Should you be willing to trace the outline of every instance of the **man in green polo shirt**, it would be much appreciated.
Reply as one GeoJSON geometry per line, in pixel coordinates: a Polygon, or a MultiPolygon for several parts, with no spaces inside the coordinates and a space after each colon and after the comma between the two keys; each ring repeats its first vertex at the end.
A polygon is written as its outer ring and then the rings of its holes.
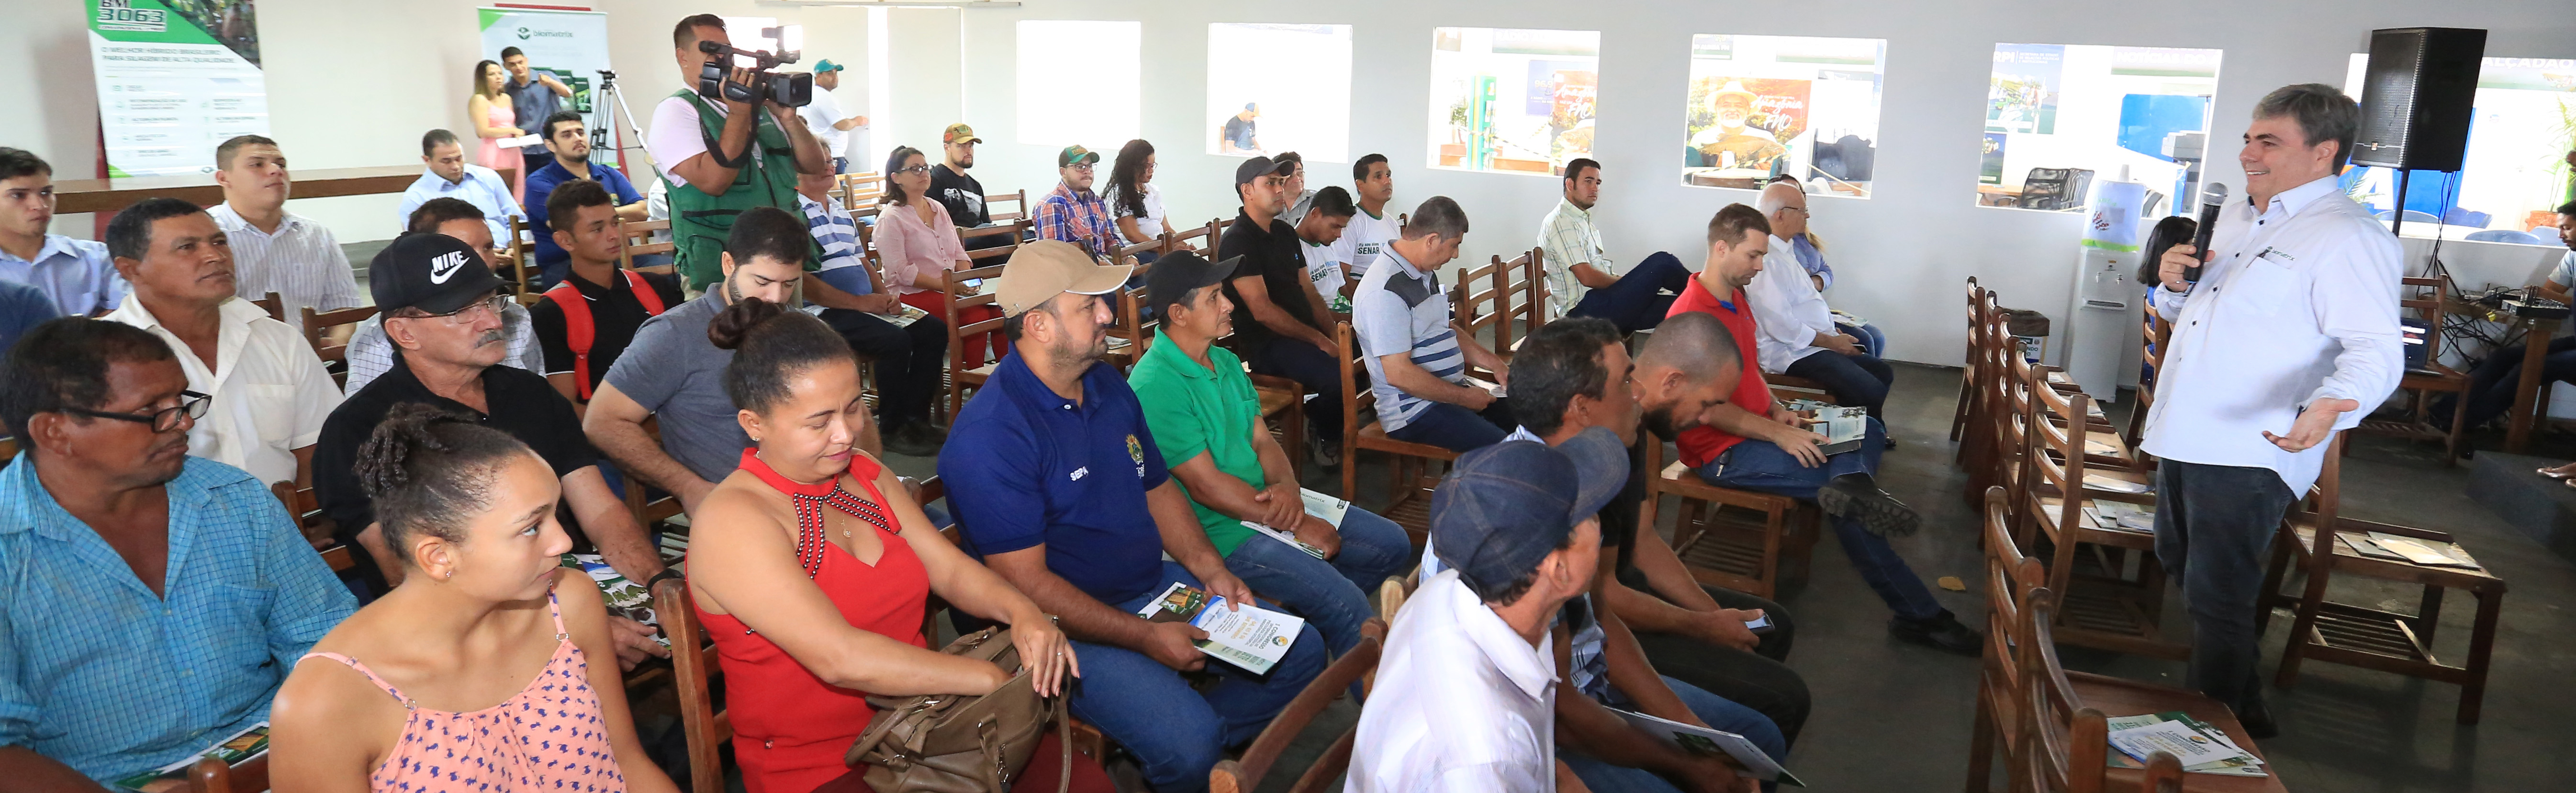
{"type": "Polygon", "coordinates": [[[1263,423],[1257,394],[1240,358],[1211,342],[1232,332],[1232,305],[1219,287],[1236,267],[1237,258],[1213,264],[1186,250],[1160,258],[1147,276],[1148,301],[1162,320],[1160,334],[1129,375],[1156,445],[1184,489],[1216,550],[1225,556],[1228,569],[1258,593],[1312,622],[1338,655],[1357,644],[1363,622],[1373,616],[1367,593],[1410,562],[1410,542],[1401,528],[1389,520],[1318,494],[1311,511],[1286,454],[1263,423]]]}

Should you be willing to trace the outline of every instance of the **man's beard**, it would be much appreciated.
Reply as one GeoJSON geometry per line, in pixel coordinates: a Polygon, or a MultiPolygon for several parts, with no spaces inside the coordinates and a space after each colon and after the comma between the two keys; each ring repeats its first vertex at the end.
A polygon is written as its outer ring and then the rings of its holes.
{"type": "Polygon", "coordinates": [[[1082,366],[1104,358],[1107,348],[1107,325],[1102,325],[1103,333],[1082,349],[1074,349],[1069,342],[1050,350],[1049,355],[1058,366],[1068,368],[1082,366]]]}
{"type": "Polygon", "coordinates": [[[732,278],[725,278],[723,293],[727,305],[738,303],[743,299],[743,293],[736,280],[732,278]]]}
{"type": "Polygon", "coordinates": [[[587,164],[589,152],[586,150],[582,150],[577,153],[558,151],[556,155],[558,159],[568,163],[577,164],[587,164]]]}
{"type": "Polygon", "coordinates": [[[1669,404],[1657,407],[1650,407],[1643,410],[1640,423],[1658,438],[1669,440],[1677,439],[1682,428],[1677,426],[1672,414],[1674,405],[1669,404]]]}

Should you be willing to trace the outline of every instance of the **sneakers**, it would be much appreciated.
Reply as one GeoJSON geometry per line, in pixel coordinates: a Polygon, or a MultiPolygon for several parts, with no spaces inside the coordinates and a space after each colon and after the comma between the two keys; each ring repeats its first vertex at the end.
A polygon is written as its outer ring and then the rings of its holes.
{"type": "Polygon", "coordinates": [[[1954,654],[1973,657],[1983,655],[1984,637],[1978,632],[1957,621],[1951,612],[1944,610],[1934,617],[1918,620],[1899,617],[1892,618],[1889,624],[1889,634],[1900,641],[1924,646],[1954,654]]]}
{"type": "Polygon", "coordinates": [[[1818,490],[1816,499],[1823,512],[1832,517],[1854,517],[1871,533],[1883,536],[1910,536],[1920,528],[1920,518],[1916,513],[1892,495],[1878,488],[1872,479],[1863,474],[1847,474],[1836,478],[1818,490]]]}
{"type": "Polygon", "coordinates": [[[943,446],[946,433],[930,426],[926,421],[908,421],[881,432],[881,437],[886,451],[895,454],[918,457],[935,457],[943,446]]]}
{"type": "Polygon", "coordinates": [[[1306,439],[1307,452],[1316,465],[1325,468],[1335,468],[1341,464],[1342,451],[1338,443],[1339,437],[1328,439],[1310,430],[1306,439]]]}

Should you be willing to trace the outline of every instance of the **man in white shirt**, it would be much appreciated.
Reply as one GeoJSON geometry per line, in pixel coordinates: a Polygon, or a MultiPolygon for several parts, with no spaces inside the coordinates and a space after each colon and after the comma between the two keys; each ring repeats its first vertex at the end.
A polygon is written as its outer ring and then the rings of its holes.
{"type": "Polygon", "coordinates": [[[1356,212],[1348,193],[1338,186],[1329,186],[1316,192],[1310,201],[1310,211],[1293,225],[1300,240],[1308,277],[1316,292],[1335,314],[1347,315],[1351,312],[1350,297],[1357,282],[1348,276],[1346,248],[1340,244],[1356,212]]]}
{"type": "Polygon", "coordinates": [[[812,74],[815,89],[812,102],[797,110],[833,161],[833,174],[848,173],[853,140],[857,137],[853,132],[868,125],[864,115],[852,116],[845,113],[833,92],[840,86],[840,74],[845,67],[828,59],[816,61],[812,74]]]}
{"type": "Polygon", "coordinates": [[[526,216],[507,183],[492,168],[466,163],[459,139],[448,129],[432,129],[422,139],[423,161],[427,167],[421,177],[404,192],[398,211],[398,228],[408,228],[416,210],[430,200],[443,197],[463,200],[481,211],[492,240],[510,239],[509,218],[526,216]]]}
{"type": "Polygon", "coordinates": [[[57,206],[51,166],[32,152],[0,146],[0,281],[27,284],[45,295],[58,316],[94,316],[113,309],[129,290],[101,243],[48,233],[57,206]]]}
{"type": "Polygon", "coordinates": [[[1389,210],[1393,189],[1391,170],[1386,155],[1373,153],[1361,157],[1353,166],[1355,195],[1358,210],[1337,247],[1336,260],[1344,264],[1346,277],[1355,284],[1380,257],[1386,244],[1401,237],[1401,225],[1389,210]]]}
{"type": "Polygon", "coordinates": [[[205,211],[182,199],[157,198],[144,200],[120,212],[107,227],[107,245],[121,274],[134,288],[118,308],[103,318],[147,329],[169,344],[186,374],[190,390],[213,397],[211,409],[189,432],[190,454],[244,469],[263,483],[310,483],[312,448],[329,413],[343,400],[313,349],[300,334],[250,302],[236,297],[234,259],[225,233],[205,211]]]}
{"type": "Polygon", "coordinates": [[[1395,618],[1377,673],[1378,683],[1361,716],[1347,778],[1352,793],[1413,793],[1417,791],[1542,791],[1555,789],[1554,701],[1558,694],[1551,627],[1563,603],[1589,590],[1601,541],[1596,513],[1622,489],[1626,472],[1579,465],[1541,442],[1508,441],[1464,454],[1434,495],[1431,545],[1447,569],[1425,580],[1395,618]]]}
{"type": "Polygon", "coordinates": [[[2258,103],[2240,151],[2247,201],[2230,205],[2217,221],[2208,262],[2194,280],[2186,280],[2186,269],[2202,265],[2192,245],[2177,245],[2160,260],[2161,288],[2152,292],[2155,309],[2175,327],[2144,432],[2142,450],[2159,458],[2156,525],[2158,560],[2182,586],[2195,633],[2186,683],[2231,706],[2252,736],[2261,739],[2278,732],[2262,700],[2255,619],[2270,544],[2288,505],[2317,480],[2331,434],[2355,426],[2397,386],[2404,367],[2397,304],[2402,267],[2400,244],[2369,212],[2345,196],[2333,178],[2347,159],[2361,116],[2356,104],[2332,86],[2305,83],[2277,89],[2258,103]]]}
{"type": "Polygon", "coordinates": [[[1823,385],[1840,404],[1866,407],[1872,416],[1878,416],[1894,379],[1892,367],[1866,351],[1862,339],[1841,329],[1819,291],[1798,262],[1793,240],[1805,231],[1808,214],[1805,193],[1792,183],[1777,183],[1764,188],[1756,205],[1772,226],[1763,268],[1745,288],[1758,323],[1757,351],[1763,371],[1812,380],[1823,385]]]}
{"type": "Polygon", "coordinates": [[[1623,273],[1608,254],[1593,217],[1602,184],[1600,164],[1588,158],[1576,158],[1565,166],[1562,199],[1543,220],[1537,238],[1546,283],[1549,318],[1584,316],[1608,319],[1624,333],[1653,328],[1664,318],[1674,300],[1691,279],[1691,272],[1671,253],[1654,252],[1623,273]]]}
{"type": "MultiPolygon", "coordinates": [[[[226,141],[217,148],[215,180],[222,189],[226,202],[206,210],[230,242],[236,292],[253,300],[269,292],[279,293],[285,321],[294,329],[301,329],[301,308],[329,311],[359,306],[365,303],[355,284],[354,271],[330,228],[283,209],[292,189],[286,159],[273,139],[247,134],[226,141]]],[[[334,339],[346,340],[347,327],[334,332],[334,339]]]]}

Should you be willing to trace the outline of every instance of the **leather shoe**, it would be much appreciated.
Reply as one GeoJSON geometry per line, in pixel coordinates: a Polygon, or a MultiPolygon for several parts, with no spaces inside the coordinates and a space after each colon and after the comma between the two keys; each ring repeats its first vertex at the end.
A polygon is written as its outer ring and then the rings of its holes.
{"type": "Polygon", "coordinates": [[[2276,737],[2279,733],[2279,728],[2269,712],[2266,705],[2258,701],[2237,714],[2238,720],[2249,737],[2258,740],[2266,740],[2276,737]]]}
{"type": "Polygon", "coordinates": [[[1981,656],[1984,648],[1984,638],[1979,632],[1957,621],[1951,612],[1944,610],[1934,617],[1917,620],[1900,617],[1890,619],[1889,630],[1891,635],[1901,641],[1925,646],[1954,654],[1973,657],[1981,656]]]}

